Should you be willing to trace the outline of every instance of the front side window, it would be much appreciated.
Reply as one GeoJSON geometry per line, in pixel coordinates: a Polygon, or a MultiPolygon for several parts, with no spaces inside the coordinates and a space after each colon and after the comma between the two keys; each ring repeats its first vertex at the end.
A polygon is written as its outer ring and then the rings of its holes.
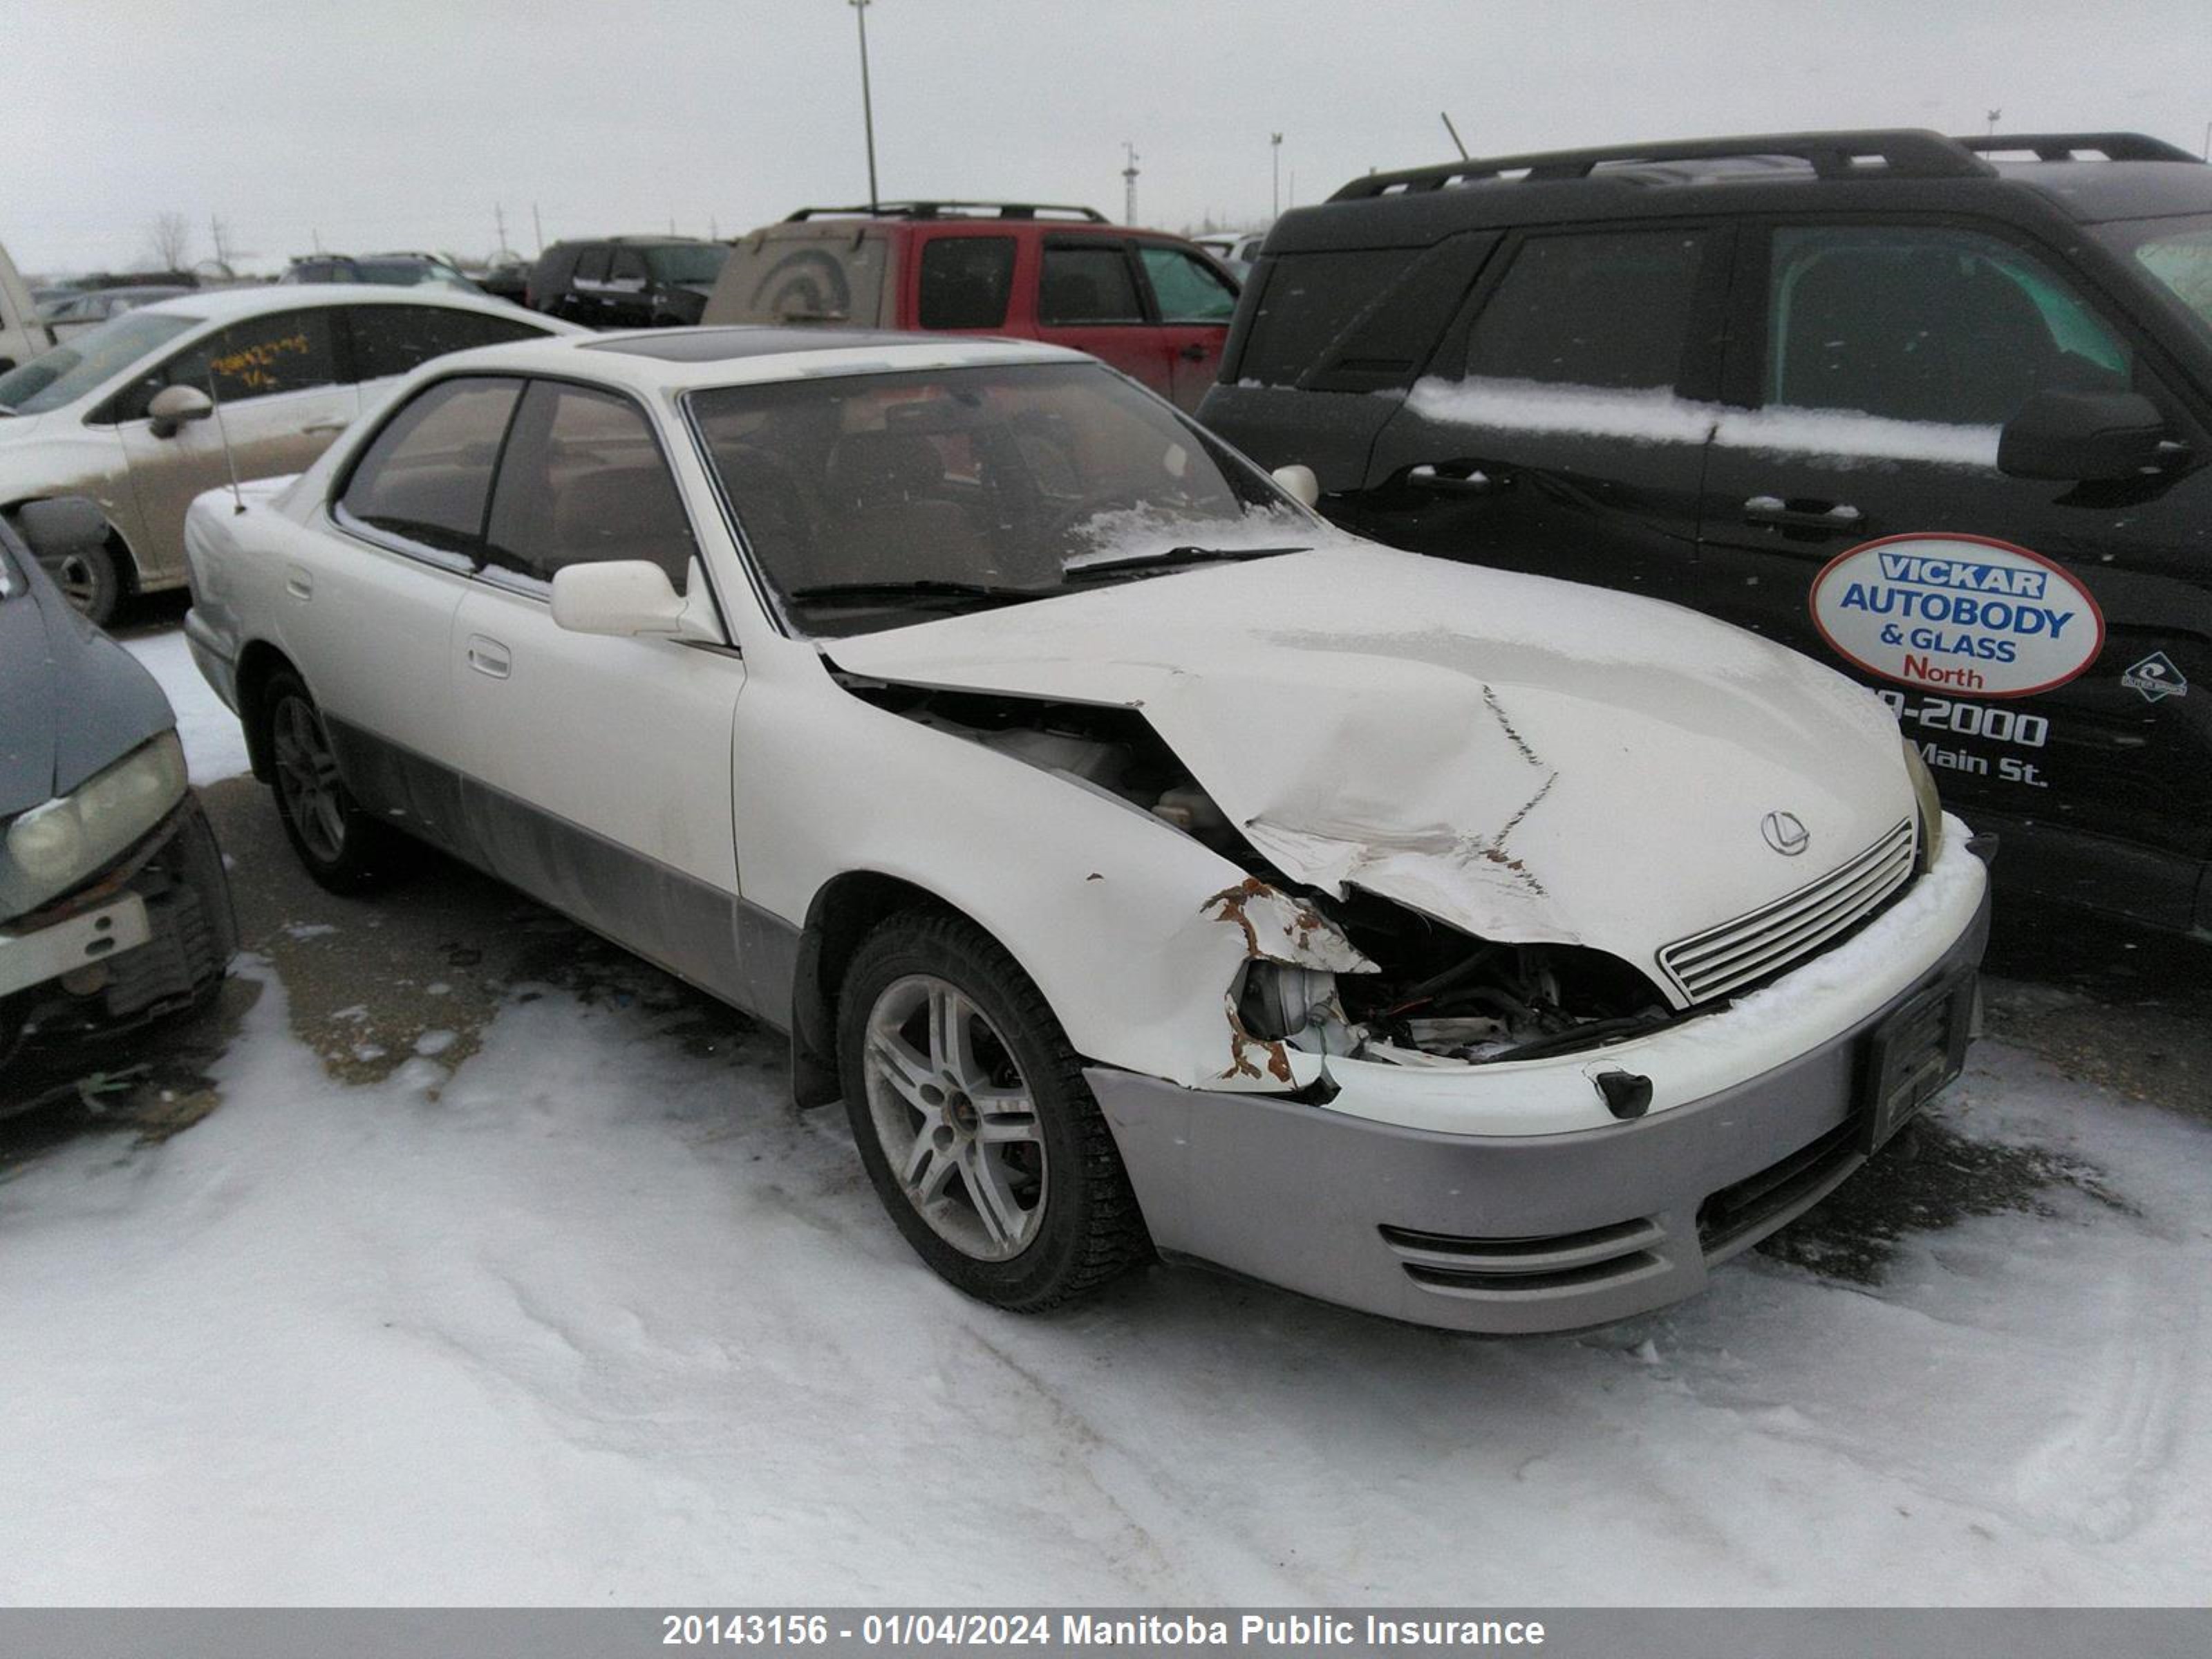
{"type": "Polygon", "coordinates": [[[1029,364],[723,387],[692,394],[686,405],[761,574],[793,622],[809,633],[835,636],[892,628],[969,605],[1018,602],[1156,573],[1165,564],[1212,556],[1254,556],[1312,545],[1332,533],[1223,445],[1098,365],[1029,364]]]}
{"type": "Polygon", "coordinates": [[[1700,233],[1656,230],[1534,236],[1523,245],[1474,324],[1467,349],[1466,378],[1623,391],[1673,388],[1680,371],[1705,240],[1700,233]]]}
{"type": "Polygon", "coordinates": [[[1907,422],[1972,427],[2001,427],[2035,393],[2048,390],[2125,391],[2130,383],[2131,356],[2124,343],[2063,282],[2038,260],[1996,238],[1956,228],[1908,226],[1826,226],[1778,228],[1770,260],[1765,400],[1770,406],[1848,412],[1907,422]]]}
{"type": "Polygon", "coordinates": [[[1037,311],[1041,323],[1060,326],[1143,322],[1145,319],[1139,297],[1123,248],[1116,242],[1103,242],[1094,246],[1048,243],[1043,252],[1037,311]]]}
{"type": "Polygon", "coordinates": [[[198,325],[202,319],[168,313],[130,313],[111,319],[0,375],[0,409],[27,416],[60,408],[84,396],[198,325]]]}
{"type": "Polygon", "coordinates": [[[2198,328],[2212,335],[2212,216],[2191,216],[2105,223],[2094,228],[2096,234],[2109,246],[2125,253],[2166,295],[2181,304],[2198,328]]]}
{"type": "Polygon", "coordinates": [[[121,422],[143,418],[147,404],[163,387],[179,384],[209,392],[224,405],[331,386],[340,381],[334,339],[332,307],[319,307],[271,314],[236,324],[192,345],[136,383],[115,400],[115,417],[121,422]]]}
{"type": "Polygon", "coordinates": [[[660,566],[679,593],[686,589],[694,544],[676,484],[643,413],[631,401],[617,394],[559,382],[536,381],[529,387],[506,448],[489,522],[487,562],[549,583],[561,568],[585,562],[646,560],[660,566]]]}
{"type": "Polygon", "coordinates": [[[919,267],[918,322],[921,328],[933,330],[991,329],[1004,326],[1015,264],[1016,243],[1012,237],[939,235],[927,241],[922,248],[919,267]]]}
{"type": "Polygon", "coordinates": [[[1180,249],[1140,245],[1138,251],[1164,322],[1190,324],[1228,324],[1237,304],[1236,290],[1220,274],[1200,259],[1180,249]]]}
{"type": "Polygon", "coordinates": [[[464,349],[544,337],[544,331],[525,321],[453,307],[398,304],[349,307],[355,377],[366,381],[404,374],[434,357],[464,349]]]}
{"type": "Polygon", "coordinates": [[[441,551],[473,556],[480,550],[493,476],[501,446],[521,389],[520,381],[507,378],[465,377],[438,382],[417,393],[386,422],[355,465],[337,504],[343,514],[359,524],[441,551]]]}

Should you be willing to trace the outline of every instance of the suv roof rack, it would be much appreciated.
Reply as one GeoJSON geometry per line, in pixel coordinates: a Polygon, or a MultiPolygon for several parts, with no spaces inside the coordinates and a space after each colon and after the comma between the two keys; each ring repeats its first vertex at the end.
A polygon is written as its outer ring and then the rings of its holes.
{"type": "Polygon", "coordinates": [[[2202,164],[2200,158],[2182,148],[2146,134],[2120,131],[1978,136],[1956,139],[1964,149],[1980,154],[2029,151],[2043,162],[2076,160],[2080,152],[2097,153],[2108,161],[2180,161],[2202,164]]]}
{"type": "Polygon", "coordinates": [[[926,220],[939,218],[997,218],[1004,220],[1030,220],[1045,217],[1059,217],[1097,223],[1109,222],[1097,210],[1082,205],[945,200],[882,202],[872,205],[803,208],[787,216],[786,223],[823,216],[857,216],[926,220]]]}
{"type": "Polygon", "coordinates": [[[1892,177],[1959,178],[1991,175],[1995,170],[1965,144],[1929,130],[1898,129],[1733,137],[1480,158],[1360,177],[1341,187],[1328,199],[1340,201],[1430,191],[1516,173],[1532,182],[1586,178],[1601,167],[1735,158],[1786,157],[1804,161],[1822,179],[1865,175],[1869,159],[1892,177]]]}

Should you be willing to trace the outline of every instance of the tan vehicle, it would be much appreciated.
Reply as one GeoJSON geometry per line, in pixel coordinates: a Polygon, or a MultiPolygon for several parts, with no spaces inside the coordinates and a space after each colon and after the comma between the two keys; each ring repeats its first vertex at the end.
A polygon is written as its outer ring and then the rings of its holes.
{"type": "Polygon", "coordinates": [[[46,350],[52,344],[52,334],[37,318],[32,296],[3,247],[0,247],[0,374],[46,350]]]}
{"type": "Polygon", "coordinates": [[[329,285],[204,291],[134,310],[100,325],[0,376],[0,507],[79,610],[104,622],[122,594],[180,586],[186,578],[181,539],[185,509],[194,496],[229,480],[295,473],[310,464],[392,378],[447,351],[574,331],[573,326],[485,298],[431,289],[329,285]],[[38,545],[39,524],[19,516],[27,503],[75,495],[96,502],[109,528],[105,544],[38,545]]]}

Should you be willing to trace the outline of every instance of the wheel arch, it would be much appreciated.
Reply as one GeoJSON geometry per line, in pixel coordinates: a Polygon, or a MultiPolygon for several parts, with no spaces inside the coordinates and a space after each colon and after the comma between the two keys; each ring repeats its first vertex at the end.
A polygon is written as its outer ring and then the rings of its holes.
{"type": "Polygon", "coordinates": [[[64,491],[58,494],[31,494],[0,506],[0,514],[35,555],[40,550],[32,538],[22,531],[20,516],[23,508],[53,501],[82,500],[90,504],[99,514],[106,527],[106,544],[111,550],[118,584],[118,598],[137,593],[142,586],[142,574],[137,556],[127,536],[112,516],[94,498],[81,492],[64,491]]]}
{"type": "Polygon", "coordinates": [[[249,640],[240,652],[236,667],[237,713],[245,735],[252,775],[264,784],[274,781],[274,764],[269,744],[264,702],[270,680],[279,672],[289,672],[301,678],[298,669],[279,647],[264,640],[249,640]]]}

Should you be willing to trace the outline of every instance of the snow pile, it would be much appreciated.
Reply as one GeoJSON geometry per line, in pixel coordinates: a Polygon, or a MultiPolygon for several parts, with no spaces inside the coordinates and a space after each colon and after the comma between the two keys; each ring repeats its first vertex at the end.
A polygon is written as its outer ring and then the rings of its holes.
{"type": "Polygon", "coordinates": [[[201,786],[250,770],[250,765],[243,732],[237,718],[204,679],[191,659],[185,635],[180,629],[122,641],[123,645],[160,680],[176,714],[179,736],[185,749],[191,781],[201,786]]]}

